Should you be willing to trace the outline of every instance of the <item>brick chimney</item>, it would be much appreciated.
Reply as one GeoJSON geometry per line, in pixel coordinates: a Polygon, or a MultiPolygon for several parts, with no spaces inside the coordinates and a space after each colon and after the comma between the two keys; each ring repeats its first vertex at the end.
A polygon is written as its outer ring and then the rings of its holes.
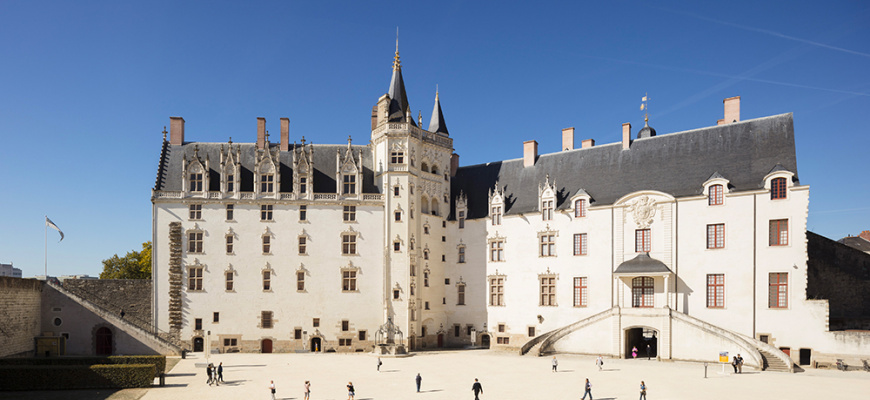
{"type": "Polygon", "coordinates": [[[266,124],[266,120],[262,117],[257,117],[257,149],[265,149],[266,145],[265,143],[266,127],[265,129],[266,124]]]}
{"type": "Polygon", "coordinates": [[[289,118],[280,118],[280,151],[289,151],[289,118]]]}
{"type": "Polygon", "coordinates": [[[724,118],[718,121],[718,125],[726,124],[740,121],[740,96],[734,96],[736,97],[727,98],[723,100],[724,106],[724,118]]]}
{"type": "Polygon", "coordinates": [[[622,146],[623,150],[626,150],[630,148],[631,138],[631,124],[629,123],[623,123],[622,125],[623,137],[622,142],[622,146]]]}
{"type": "Polygon", "coordinates": [[[451,156],[450,171],[450,176],[454,178],[459,167],[459,156],[457,153],[453,153],[451,156]]]}
{"type": "Polygon", "coordinates": [[[523,144],[523,149],[524,153],[523,157],[524,161],[524,167],[534,166],[538,155],[538,143],[534,140],[529,141],[525,141],[523,144]]]}
{"type": "Polygon", "coordinates": [[[858,236],[866,240],[870,241],[870,230],[863,230],[858,236]]]}
{"type": "Polygon", "coordinates": [[[185,120],[181,117],[170,117],[170,144],[175,145],[182,145],[184,142],[184,126],[185,120]]]}
{"type": "Polygon", "coordinates": [[[586,148],[590,148],[594,146],[595,144],[595,140],[593,139],[586,139],[581,142],[581,148],[585,149],[586,148]]]}
{"type": "Polygon", "coordinates": [[[562,151],[570,150],[574,150],[574,127],[562,129],[562,151]]]}

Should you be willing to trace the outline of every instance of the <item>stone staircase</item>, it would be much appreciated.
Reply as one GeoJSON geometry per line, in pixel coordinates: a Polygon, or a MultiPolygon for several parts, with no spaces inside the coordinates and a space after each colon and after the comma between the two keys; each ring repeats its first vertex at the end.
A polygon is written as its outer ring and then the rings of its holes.
{"type": "Polygon", "coordinates": [[[792,372],[786,364],[779,358],[764,349],[760,348],[758,350],[762,357],[763,363],[762,370],[766,371],[785,372],[792,372]]]}
{"type": "Polygon", "coordinates": [[[63,286],[49,281],[48,286],[65,296],[79,304],[86,309],[97,315],[105,321],[139,341],[159,354],[168,355],[180,355],[183,348],[172,340],[168,340],[155,330],[140,325],[120,316],[116,311],[108,310],[63,287],[63,286]]]}

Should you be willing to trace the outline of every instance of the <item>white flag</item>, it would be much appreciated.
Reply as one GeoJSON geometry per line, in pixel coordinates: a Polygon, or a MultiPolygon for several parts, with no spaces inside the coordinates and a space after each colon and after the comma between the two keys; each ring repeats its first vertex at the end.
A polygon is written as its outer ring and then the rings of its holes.
{"type": "Polygon", "coordinates": [[[59,242],[63,240],[64,238],[64,234],[55,223],[53,223],[47,216],[45,217],[46,221],[45,222],[46,226],[50,227],[58,231],[61,237],[60,241],[59,242]]]}
{"type": "Polygon", "coordinates": [[[642,97],[642,101],[645,102],[647,101],[647,96],[643,96],[645,97],[642,97]]]}

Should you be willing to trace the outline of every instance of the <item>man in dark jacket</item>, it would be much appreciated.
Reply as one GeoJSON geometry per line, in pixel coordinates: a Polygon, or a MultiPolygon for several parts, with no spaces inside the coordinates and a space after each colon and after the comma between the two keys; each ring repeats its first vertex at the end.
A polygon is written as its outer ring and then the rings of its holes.
{"type": "Polygon", "coordinates": [[[481,384],[479,383],[477,378],[475,378],[475,383],[473,384],[472,391],[473,391],[475,396],[475,400],[479,400],[479,394],[483,393],[483,390],[481,384]]]}

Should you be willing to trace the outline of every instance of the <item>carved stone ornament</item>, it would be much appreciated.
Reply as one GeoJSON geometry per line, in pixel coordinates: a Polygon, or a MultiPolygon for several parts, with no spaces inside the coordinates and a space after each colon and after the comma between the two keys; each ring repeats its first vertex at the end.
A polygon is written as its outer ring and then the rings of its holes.
{"type": "Polygon", "coordinates": [[[656,213],[655,200],[647,196],[641,196],[640,198],[631,204],[628,208],[628,212],[632,214],[635,221],[639,229],[645,229],[649,227],[653,221],[656,213]]]}

